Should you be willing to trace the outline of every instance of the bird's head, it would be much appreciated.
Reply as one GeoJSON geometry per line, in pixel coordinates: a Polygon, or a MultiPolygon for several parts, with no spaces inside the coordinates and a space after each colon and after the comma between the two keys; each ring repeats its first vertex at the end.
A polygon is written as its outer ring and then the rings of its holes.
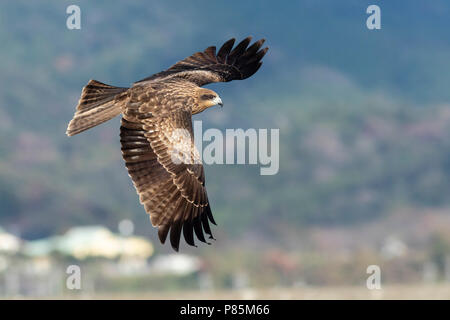
{"type": "Polygon", "coordinates": [[[223,106],[223,103],[221,99],[217,93],[211,90],[203,88],[200,88],[197,92],[197,107],[195,108],[194,113],[198,113],[210,107],[217,105],[223,106]]]}

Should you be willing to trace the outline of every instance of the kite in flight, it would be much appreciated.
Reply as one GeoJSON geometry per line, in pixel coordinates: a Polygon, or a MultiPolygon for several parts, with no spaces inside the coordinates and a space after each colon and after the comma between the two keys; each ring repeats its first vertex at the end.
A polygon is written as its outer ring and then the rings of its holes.
{"type": "Polygon", "coordinates": [[[164,243],[170,231],[170,243],[174,250],[178,251],[181,233],[189,245],[195,246],[194,235],[202,242],[206,242],[204,232],[214,239],[208,221],[215,224],[206,192],[204,171],[200,156],[194,145],[192,115],[199,113],[210,107],[223,104],[217,92],[201,87],[210,83],[245,79],[253,75],[262,65],[261,60],[269,48],[261,49],[264,39],[254,42],[250,47],[251,37],[247,37],[233,49],[235,39],[229,39],[217,52],[214,46],[208,48],[176,63],[168,69],[136,82],[129,88],[116,87],[92,80],[84,87],[74,116],[68,126],[66,134],[72,136],[102,123],[122,114],[120,133],[121,150],[129,174],[153,226],[158,228],[159,240],[164,243]],[[176,133],[180,129],[187,133],[187,139],[176,133]]]}

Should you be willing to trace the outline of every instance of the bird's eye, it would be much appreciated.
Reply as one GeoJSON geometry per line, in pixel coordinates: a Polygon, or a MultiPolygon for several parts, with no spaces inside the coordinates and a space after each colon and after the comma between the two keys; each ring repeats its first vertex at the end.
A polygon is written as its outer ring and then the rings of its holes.
{"type": "Polygon", "coordinates": [[[211,94],[205,94],[201,96],[201,99],[204,100],[210,100],[214,99],[215,96],[211,94]]]}

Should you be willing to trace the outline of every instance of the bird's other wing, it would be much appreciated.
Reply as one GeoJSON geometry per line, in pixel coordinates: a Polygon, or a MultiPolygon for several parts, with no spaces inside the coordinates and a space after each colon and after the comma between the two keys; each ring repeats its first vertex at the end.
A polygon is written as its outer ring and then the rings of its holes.
{"type": "MultiPolygon", "coordinates": [[[[173,248],[178,251],[180,239],[182,230],[187,244],[195,246],[194,233],[200,241],[206,242],[204,232],[213,240],[208,220],[215,224],[206,192],[204,170],[197,150],[194,145],[191,111],[186,108],[179,108],[160,116],[155,116],[147,112],[142,113],[140,121],[129,121],[123,118],[121,125],[121,138],[122,152],[129,174],[132,179],[146,212],[150,214],[152,224],[158,228],[158,234],[160,241],[164,244],[170,229],[170,241],[173,248]]],[[[158,103],[157,99],[150,99],[148,103],[158,103]]]]}
{"type": "Polygon", "coordinates": [[[234,47],[235,39],[231,39],[224,43],[216,54],[216,46],[208,47],[205,51],[196,53],[185,59],[178,62],[166,70],[141,80],[139,82],[160,80],[172,77],[177,77],[186,79],[193,82],[199,86],[215,82],[226,82],[234,80],[242,80],[248,78],[258,71],[262,64],[261,60],[267,52],[268,48],[261,49],[265,39],[254,42],[250,47],[251,37],[247,37],[234,47]]]}

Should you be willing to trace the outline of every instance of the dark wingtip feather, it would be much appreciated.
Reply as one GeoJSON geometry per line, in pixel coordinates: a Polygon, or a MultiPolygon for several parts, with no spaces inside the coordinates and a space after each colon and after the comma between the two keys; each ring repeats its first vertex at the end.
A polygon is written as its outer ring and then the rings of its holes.
{"type": "Polygon", "coordinates": [[[265,55],[267,52],[269,48],[268,47],[264,47],[266,48],[260,50],[255,53],[250,57],[247,59],[246,64],[248,65],[255,62],[262,60],[262,59],[265,55]]]}
{"type": "Polygon", "coordinates": [[[212,213],[210,205],[208,204],[205,209],[205,212],[210,222],[214,224],[214,225],[218,225],[217,224],[214,219],[212,213]]]}
{"type": "Polygon", "coordinates": [[[193,233],[193,227],[192,222],[189,218],[188,220],[184,222],[183,227],[183,233],[186,243],[187,243],[192,246],[197,247],[195,244],[193,233]]]}
{"type": "Polygon", "coordinates": [[[158,229],[158,236],[161,243],[164,244],[166,240],[169,230],[170,226],[168,225],[160,225],[158,229]]]}
{"type": "Polygon", "coordinates": [[[265,48],[261,50],[263,52],[261,58],[262,59],[269,49],[269,47],[265,47],[265,48]]]}
{"type": "Polygon", "coordinates": [[[170,232],[170,239],[171,245],[174,250],[178,252],[181,235],[182,225],[181,221],[176,221],[172,224],[170,232]]]}
{"type": "Polygon", "coordinates": [[[238,79],[242,80],[248,78],[257,72],[261,65],[260,61],[268,51],[268,47],[260,49],[265,42],[264,38],[259,40],[255,42],[249,46],[251,41],[252,37],[249,36],[243,40],[231,51],[227,57],[225,57],[226,64],[231,65],[238,69],[240,71],[225,75],[224,81],[229,81],[233,80],[238,79]]]}
{"type": "Polygon", "coordinates": [[[236,40],[234,38],[231,39],[225,42],[219,50],[217,57],[219,62],[224,63],[226,58],[230,52],[233,47],[236,40]]]}
{"type": "MultiPolygon", "coordinates": [[[[215,47],[209,47],[202,52],[198,52],[184,59],[179,61],[168,69],[143,79],[137,82],[149,81],[157,79],[163,79],[169,76],[173,76],[178,73],[182,73],[182,78],[193,82],[199,86],[214,82],[228,82],[234,80],[242,80],[247,78],[253,74],[248,66],[253,63],[260,60],[267,50],[263,51],[258,51],[265,42],[264,38],[257,41],[250,46],[253,37],[249,36],[244,39],[233,49],[236,39],[233,38],[225,42],[215,55],[215,47]],[[188,72],[197,70],[207,71],[199,74],[195,72],[191,74],[188,72]],[[246,73],[241,71],[246,67],[246,73]]],[[[253,66],[257,66],[256,62],[253,66]]]]}
{"type": "Polygon", "coordinates": [[[201,215],[201,220],[203,228],[207,234],[208,234],[210,239],[214,239],[211,229],[209,225],[207,216],[205,212],[204,211],[201,215]]]}
{"type": "Polygon", "coordinates": [[[249,78],[250,77],[258,71],[262,64],[262,62],[253,62],[253,63],[249,65],[242,69],[243,79],[249,78]]]}
{"type": "Polygon", "coordinates": [[[241,59],[243,59],[250,56],[255,54],[261,47],[264,44],[265,40],[266,39],[260,39],[252,44],[246,51],[242,56],[241,59]]]}
{"type": "Polygon", "coordinates": [[[228,56],[227,59],[227,64],[233,65],[238,59],[238,58],[244,54],[247,48],[251,41],[252,37],[247,37],[238,44],[231,52],[228,56]]]}
{"type": "Polygon", "coordinates": [[[216,48],[215,46],[211,46],[209,47],[204,51],[208,56],[214,60],[216,60],[216,48]]]}
{"type": "Polygon", "coordinates": [[[202,226],[201,221],[199,216],[197,216],[197,217],[193,219],[193,223],[194,231],[198,239],[203,242],[207,243],[207,242],[204,236],[202,226]]]}

